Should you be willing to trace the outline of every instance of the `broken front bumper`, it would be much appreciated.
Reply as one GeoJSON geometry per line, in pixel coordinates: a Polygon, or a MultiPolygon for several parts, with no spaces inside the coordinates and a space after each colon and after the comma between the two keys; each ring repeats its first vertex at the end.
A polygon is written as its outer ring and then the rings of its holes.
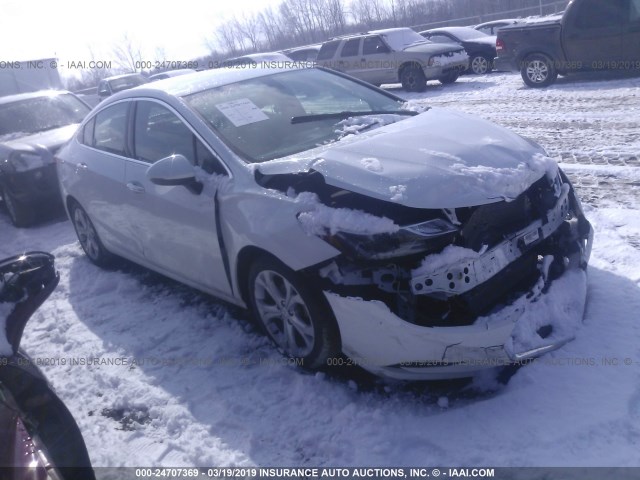
{"type": "Polygon", "coordinates": [[[591,252],[593,229],[584,216],[572,190],[567,185],[562,191],[556,204],[543,219],[512,235],[490,250],[472,260],[463,260],[425,275],[417,275],[410,281],[414,294],[459,295],[490,279],[512,262],[563,228],[564,249],[560,258],[564,272],[552,280],[549,271],[554,256],[548,255],[539,260],[540,276],[532,288],[510,303],[476,319],[471,326],[427,327],[409,323],[393,313],[384,302],[344,296],[325,290],[325,295],[333,310],[339,326],[344,353],[363,368],[383,377],[412,380],[464,377],[476,371],[526,360],[556,349],[573,339],[583,317],[586,300],[586,268],[591,252]],[[574,215],[574,219],[567,220],[570,210],[574,215]]]}

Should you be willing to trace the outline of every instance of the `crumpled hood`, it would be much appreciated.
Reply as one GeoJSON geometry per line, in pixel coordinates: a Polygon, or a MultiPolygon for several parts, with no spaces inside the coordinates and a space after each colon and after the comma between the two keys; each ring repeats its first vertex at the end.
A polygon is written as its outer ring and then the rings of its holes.
{"type": "Polygon", "coordinates": [[[547,158],[543,148],[497,125],[465,114],[443,109],[434,108],[422,114],[358,135],[353,135],[340,141],[299,154],[255,165],[261,174],[270,175],[299,173],[314,170],[322,174],[327,184],[383,200],[392,201],[409,207],[434,209],[476,206],[515,198],[548,171],[550,175],[557,166],[553,160],[547,158]]]}
{"type": "Polygon", "coordinates": [[[33,151],[35,146],[40,146],[45,148],[51,152],[55,152],[60,147],[70,139],[78,128],[78,124],[73,124],[62,127],[9,140],[2,141],[3,146],[12,150],[29,151],[33,151]]]}

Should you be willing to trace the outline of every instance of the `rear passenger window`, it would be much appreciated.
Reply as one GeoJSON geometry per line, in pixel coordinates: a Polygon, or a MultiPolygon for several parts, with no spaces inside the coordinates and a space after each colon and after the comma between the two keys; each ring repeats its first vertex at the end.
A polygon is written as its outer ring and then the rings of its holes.
{"type": "Polygon", "coordinates": [[[118,155],[126,156],[126,138],[128,102],[122,102],[109,107],[98,113],[92,121],[85,126],[84,137],[84,142],[94,148],[118,155]],[[89,137],[87,129],[94,122],[93,135],[89,137]]]}
{"type": "Polygon", "coordinates": [[[360,42],[360,38],[357,38],[346,41],[342,49],[341,56],[342,57],[357,56],[358,54],[359,46],[360,42]]]}
{"type": "Polygon", "coordinates": [[[332,59],[336,52],[340,43],[340,40],[334,40],[336,41],[325,42],[322,46],[318,54],[317,60],[327,60],[332,59]]]}
{"type": "Polygon", "coordinates": [[[163,158],[176,154],[181,154],[195,166],[199,166],[208,173],[226,174],[226,170],[222,166],[219,161],[202,143],[180,118],[164,106],[154,102],[139,101],[136,108],[134,134],[134,142],[135,158],[149,163],[153,163],[163,158]]]}
{"type": "Polygon", "coordinates": [[[622,13],[621,0],[609,0],[605,1],[599,0],[586,0],[580,5],[576,16],[575,25],[578,29],[584,30],[609,27],[617,26],[621,24],[622,20],[622,13]]]}

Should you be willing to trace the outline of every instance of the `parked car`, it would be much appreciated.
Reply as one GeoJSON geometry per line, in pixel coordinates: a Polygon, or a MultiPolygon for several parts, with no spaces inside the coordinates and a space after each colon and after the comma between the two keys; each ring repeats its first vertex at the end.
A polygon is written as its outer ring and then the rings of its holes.
{"type": "Polygon", "coordinates": [[[558,75],[581,71],[607,70],[636,71],[640,68],[640,3],[636,0],[619,0],[606,2],[598,0],[575,0],[570,3],[562,16],[557,16],[545,21],[529,22],[500,29],[498,33],[496,65],[502,70],[519,71],[526,85],[533,87],[546,87],[554,83],[558,75]]]}
{"type": "Polygon", "coordinates": [[[436,107],[420,113],[408,109],[403,99],[336,71],[319,68],[219,70],[167,80],[113,96],[92,112],[73,139],[56,156],[64,202],[84,252],[93,263],[104,267],[117,255],[243,307],[248,307],[280,350],[312,369],[336,362],[341,351],[364,368],[381,376],[410,379],[464,376],[498,362],[512,362],[556,349],[571,338],[569,325],[581,322],[586,292],[585,268],[591,248],[592,229],[568,180],[540,146],[492,123],[436,107]],[[551,302],[555,309],[539,311],[551,302]]]}
{"type": "Polygon", "coordinates": [[[56,287],[59,277],[55,270],[53,255],[41,252],[29,252],[0,261],[0,477],[5,480],[45,479],[56,480],[91,480],[95,478],[84,441],[75,420],[31,358],[19,348],[24,328],[28,320],[56,287]]]}
{"type": "Polygon", "coordinates": [[[176,76],[194,73],[197,71],[193,69],[178,69],[174,70],[166,71],[154,74],[149,77],[149,82],[157,81],[176,76]]]}
{"type": "Polygon", "coordinates": [[[481,32],[491,36],[496,36],[498,29],[517,23],[522,20],[514,19],[504,19],[500,20],[496,20],[483,23],[471,27],[481,32]]]}
{"type": "Polygon", "coordinates": [[[140,74],[135,73],[133,74],[127,74],[112,76],[101,80],[98,85],[98,95],[101,100],[106,98],[120,91],[128,89],[147,83],[149,80],[140,74]]]}
{"type": "Polygon", "coordinates": [[[302,47],[299,47],[288,49],[281,52],[291,59],[296,62],[305,62],[312,63],[316,61],[319,52],[322,45],[318,44],[316,45],[310,45],[302,47]]]}
{"type": "Polygon", "coordinates": [[[294,63],[289,57],[279,52],[269,52],[267,53],[257,53],[226,59],[219,64],[219,67],[226,68],[252,68],[281,68],[294,63]]]}
{"type": "Polygon", "coordinates": [[[432,42],[440,44],[451,44],[463,46],[469,57],[469,72],[476,74],[486,74],[493,70],[493,61],[496,56],[496,37],[488,35],[469,27],[443,27],[420,32],[421,35],[432,42]]]}
{"type": "Polygon", "coordinates": [[[78,125],[91,109],[72,93],[61,91],[45,91],[0,97],[0,192],[6,209],[14,226],[23,227],[32,224],[40,212],[52,206],[60,204],[60,194],[53,156],[60,147],[70,139],[78,125]]]}
{"type": "Polygon", "coordinates": [[[461,73],[467,68],[468,58],[462,47],[450,45],[439,45],[429,42],[409,28],[393,28],[382,30],[376,30],[365,33],[337,38],[323,43],[317,58],[318,65],[340,71],[362,80],[378,86],[387,83],[401,83],[406,91],[424,91],[428,80],[437,80],[445,84],[455,82],[461,73]]]}

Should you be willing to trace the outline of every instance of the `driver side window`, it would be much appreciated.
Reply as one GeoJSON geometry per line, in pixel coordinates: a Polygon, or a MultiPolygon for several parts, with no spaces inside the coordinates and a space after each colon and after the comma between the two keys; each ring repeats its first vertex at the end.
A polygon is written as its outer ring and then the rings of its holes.
{"type": "Polygon", "coordinates": [[[219,161],[202,143],[179,117],[165,107],[155,102],[145,101],[138,101],[136,107],[134,133],[134,150],[136,159],[144,162],[153,163],[163,158],[176,154],[181,154],[195,166],[199,166],[208,173],[226,174],[226,171],[219,161]]]}

